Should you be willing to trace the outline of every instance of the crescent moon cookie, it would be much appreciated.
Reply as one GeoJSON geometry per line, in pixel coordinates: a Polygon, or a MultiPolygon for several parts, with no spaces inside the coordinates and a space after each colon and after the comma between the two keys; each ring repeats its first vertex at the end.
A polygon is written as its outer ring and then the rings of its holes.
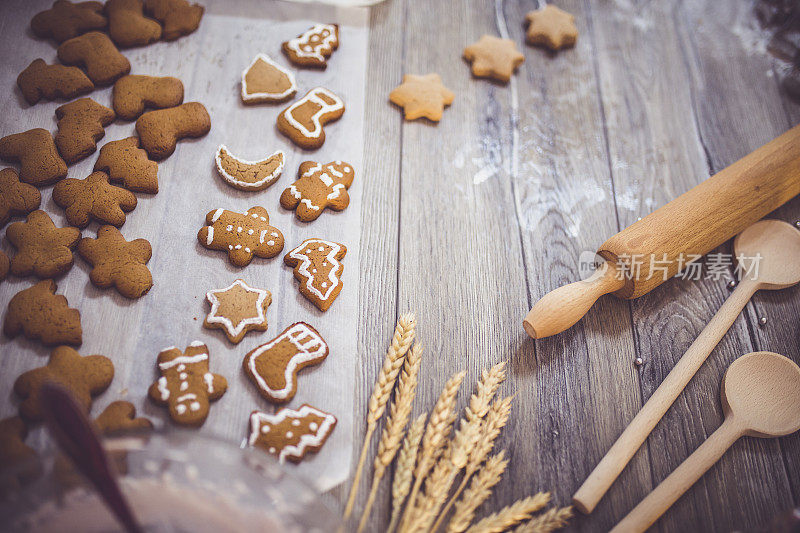
{"type": "Polygon", "coordinates": [[[242,72],[241,93],[242,101],[246,104],[282,102],[294,96],[297,90],[297,86],[293,73],[278,64],[265,54],[258,54],[247,68],[242,72]]]}
{"type": "Polygon", "coordinates": [[[316,330],[304,322],[298,322],[289,326],[275,338],[249,352],[245,357],[243,363],[244,371],[257,387],[259,392],[265,399],[277,403],[288,403],[297,392],[297,373],[305,367],[321,363],[328,356],[329,347],[316,330]]]}
{"type": "Polygon", "coordinates": [[[285,209],[296,209],[296,217],[306,223],[317,219],[326,207],[339,211],[345,209],[349,204],[350,199],[347,190],[352,184],[354,177],[354,171],[352,165],[341,161],[335,161],[323,165],[314,161],[306,161],[300,165],[298,172],[299,179],[283,191],[279,201],[285,209]]]}
{"type": "Polygon", "coordinates": [[[281,112],[278,117],[277,122],[278,129],[300,147],[306,149],[318,149],[325,143],[325,133],[322,127],[328,123],[339,119],[345,111],[344,101],[332,92],[322,87],[316,87],[281,112]]]}
{"type": "Polygon", "coordinates": [[[322,447],[335,427],[337,420],[334,416],[304,403],[297,411],[287,408],[282,409],[274,415],[258,411],[253,411],[250,416],[250,429],[249,444],[254,447],[258,447],[277,457],[282,464],[287,459],[296,462],[300,462],[308,452],[318,452],[322,447]]]}
{"type": "Polygon", "coordinates": [[[300,282],[299,291],[321,311],[325,311],[331,306],[343,287],[341,277],[343,270],[343,266],[341,262],[347,251],[346,247],[342,244],[321,239],[312,238],[306,240],[299,246],[289,252],[284,258],[285,265],[294,266],[294,277],[300,282]]]}
{"type": "Polygon", "coordinates": [[[270,291],[251,287],[242,280],[237,278],[229,287],[208,291],[205,297],[212,307],[204,322],[204,327],[211,329],[222,329],[231,343],[239,343],[250,330],[266,331],[268,327],[266,312],[272,300],[270,291]]]}
{"type": "Polygon", "coordinates": [[[248,266],[254,255],[263,258],[270,258],[275,256],[283,250],[284,244],[284,238],[280,230],[270,225],[268,212],[263,207],[255,206],[242,214],[220,208],[209,212],[206,217],[206,225],[198,231],[198,240],[205,247],[212,250],[228,251],[229,262],[240,267],[248,266]]]}
{"type": "Polygon", "coordinates": [[[283,43],[282,48],[287,57],[296,65],[307,67],[326,68],[328,59],[339,46],[339,30],[337,24],[316,24],[295,38],[283,43]]]}
{"type": "Polygon", "coordinates": [[[283,151],[279,150],[268,157],[258,161],[249,161],[233,156],[225,145],[220,145],[215,156],[216,166],[221,177],[231,186],[238,189],[248,191],[254,191],[266,189],[280,178],[285,162],[285,156],[283,151]]]}

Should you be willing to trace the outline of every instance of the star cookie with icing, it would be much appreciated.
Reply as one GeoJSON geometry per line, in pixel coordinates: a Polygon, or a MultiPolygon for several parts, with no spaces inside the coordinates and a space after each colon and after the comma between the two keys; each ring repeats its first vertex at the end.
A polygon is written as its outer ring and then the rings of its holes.
{"type": "Polygon", "coordinates": [[[424,75],[416,75],[408,74],[404,76],[403,83],[392,91],[389,96],[390,101],[404,109],[404,116],[406,120],[413,120],[423,117],[438,122],[442,117],[444,107],[450,105],[454,99],[455,94],[444,86],[439,75],[435,73],[424,75]]]}
{"type": "Polygon", "coordinates": [[[239,343],[250,330],[265,331],[268,327],[266,312],[272,300],[270,291],[251,287],[242,280],[238,279],[227,287],[208,291],[205,297],[212,307],[204,322],[205,327],[211,329],[221,329],[232,343],[239,343]]]}
{"type": "Polygon", "coordinates": [[[465,48],[463,52],[464,58],[471,63],[472,73],[475,77],[484,78],[490,78],[507,83],[519,65],[524,62],[524,57],[517,48],[513,40],[509,39],[503,39],[489,35],[483,35],[478,41],[465,48]]]}
{"type": "Polygon", "coordinates": [[[296,462],[300,462],[308,452],[317,452],[321,449],[337,423],[337,419],[332,415],[304,403],[298,410],[286,408],[280,410],[275,415],[257,411],[253,411],[250,417],[250,431],[249,442],[250,446],[258,447],[277,457],[282,464],[287,459],[296,462]]]}
{"type": "Polygon", "coordinates": [[[578,32],[573,15],[551,4],[547,4],[541,9],[529,12],[526,16],[527,27],[526,38],[528,44],[544,46],[554,51],[564,48],[574,46],[578,36],[578,32]]]}

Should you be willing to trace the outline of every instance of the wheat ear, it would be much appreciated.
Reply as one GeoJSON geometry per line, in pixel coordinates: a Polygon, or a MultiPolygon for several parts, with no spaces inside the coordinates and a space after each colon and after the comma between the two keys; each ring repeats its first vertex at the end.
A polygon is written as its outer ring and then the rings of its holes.
{"type": "Polygon", "coordinates": [[[411,345],[415,334],[416,320],[414,314],[410,313],[401,316],[396,326],[391,344],[385,356],[381,370],[368,403],[367,427],[359,459],[344,514],[344,519],[349,518],[352,512],[371,437],[390,397],[393,387],[404,361],[405,355],[411,345]]]}
{"type": "Polygon", "coordinates": [[[375,500],[380,482],[386,470],[391,463],[400,447],[411,412],[416,391],[423,350],[422,346],[417,343],[411,348],[406,357],[391,407],[389,417],[384,427],[376,456],[374,460],[374,471],[371,489],[358,526],[358,533],[363,531],[375,500]]]}
{"type": "Polygon", "coordinates": [[[526,520],[530,519],[533,513],[543,508],[550,501],[550,494],[541,492],[530,497],[519,500],[497,512],[486,517],[468,529],[466,533],[499,533],[526,520]]]}
{"type": "Polygon", "coordinates": [[[397,526],[404,501],[411,488],[417,456],[425,425],[426,414],[424,413],[415,419],[407,433],[397,459],[392,488],[392,514],[387,533],[393,533],[397,526]]]}
{"type": "Polygon", "coordinates": [[[564,527],[568,524],[568,520],[573,516],[572,507],[566,507],[562,508],[552,508],[518,527],[514,533],[548,533],[564,527]]]}
{"type": "Polygon", "coordinates": [[[456,503],[453,516],[446,529],[447,533],[461,533],[469,527],[477,510],[491,494],[493,488],[500,480],[509,462],[505,457],[505,450],[501,451],[489,458],[484,466],[472,480],[468,488],[464,493],[462,498],[456,503]]]}

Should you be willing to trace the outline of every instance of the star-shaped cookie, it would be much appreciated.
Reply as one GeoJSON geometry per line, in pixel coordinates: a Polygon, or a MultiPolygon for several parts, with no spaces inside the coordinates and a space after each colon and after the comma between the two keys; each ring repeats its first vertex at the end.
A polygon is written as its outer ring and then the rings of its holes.
{"type": "Polygon", "coordinates": [[[437,122],[441,119],[444,107],[450,105],[454,99],[455,94],[444,86],[439,75],[435,73],[424,75],[416,75],[408,74],[404,76],[402,84],[391,91],[389,98],[391,102],[403,108],[406,121],[424,117],[437,122]]]}
{"type": "Polygon", "coordinates": [[[562,48],[574,46],[578,36],[578,31],[575,25],[573,15],[551,4],[547,4],[541,9],[529,12],[526,16],[528,26],[526,36],[527,42],[532,45],[542,45],[554,51],[562,48]]]}
{"type": "Polygon", "coordinates": [[[268,327],[266,312],[271,302],[271,291],[250,287],[243,280],[238,279],[224,289],[217,289],[207,292],[206,299],[212,307],[203,324],[206,328],[223,330],[229,340],[233,343],[239,343],[250,330],[265,331],[268,327]]]}
{"type": "Polygon", "coordinates": [[[472,72],[474,76],[484,78],[492,78],[502,82],[508,82],[516,69],[524,60],[524,56],[518,50],[513,40],[509,39],[503,39],[489,35],[483,35],[478,41],[464,49],[463,55],[466,60],[472,63],[472,72]]]}

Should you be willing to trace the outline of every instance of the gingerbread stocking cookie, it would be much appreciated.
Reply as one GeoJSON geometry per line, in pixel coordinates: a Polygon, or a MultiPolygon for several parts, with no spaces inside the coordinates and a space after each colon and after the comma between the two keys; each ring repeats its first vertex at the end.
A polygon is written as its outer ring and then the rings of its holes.
{"type": "Polygon", "coordinates": [[[208,249],[227,251],[230,262],[235,265],[242,267],[248,265],[254,256],[265,258],[273,257],[282,251],[284,244],[284,237],[280,231],[269,224],[269,215],[264,207],[256,206],[242,214],[220,208],[208,213],[206,219],[206,225],[198,233],[198,241],[208,249]]]}
{"type": "Polygon", "coordinates": [[[329,122],[337,120],[343,115],[345,109],[343,100],[327,89],[320,87],[316,87],[281,112],[277,120],[277,128],[297,145],[305,149],[318,149],[325,143],[325,133],[322,127],[329,122]]]}
{"type": "Polygon", "coordinates": [[[306,161],[300,165],[298,172],[299,179],[283,191],[279,201],[285,209],[296,209],[296,217],[305,222],[312,221],[319,217],[323,210],[327,207],[339,211],[345,209],[349,204],[349,196],[347,190],[351,185],[354,178],[354,170],[350,164],[340,161],[336,161],[323,165],[313,161],[306,161]]]}
{"type": "Polygon", "coordinates": [[[300,283],[299,291],[321,311],[327,311],[343,287],[341,277],[344,268],[341,262],[347,251],[344,245],[336,242],[319,239],[306,239],[302,244],[289,252],[283,259],[286,264],[294,267],[294,276],[300,283]]]}
{"type": "Polygon", "coordinates": [[[275,415],[257,411],[253,411],[250,417],[250,433],[249,442],[250,446],[258,447],[277,457],[282,464],[287,459],[296,462],[300,462],[308,452],[316,452],[320,450],[335,427],[337,420],[334,416],[304,403],[298,410],[286,408],[280,410],[275,415]]]}

